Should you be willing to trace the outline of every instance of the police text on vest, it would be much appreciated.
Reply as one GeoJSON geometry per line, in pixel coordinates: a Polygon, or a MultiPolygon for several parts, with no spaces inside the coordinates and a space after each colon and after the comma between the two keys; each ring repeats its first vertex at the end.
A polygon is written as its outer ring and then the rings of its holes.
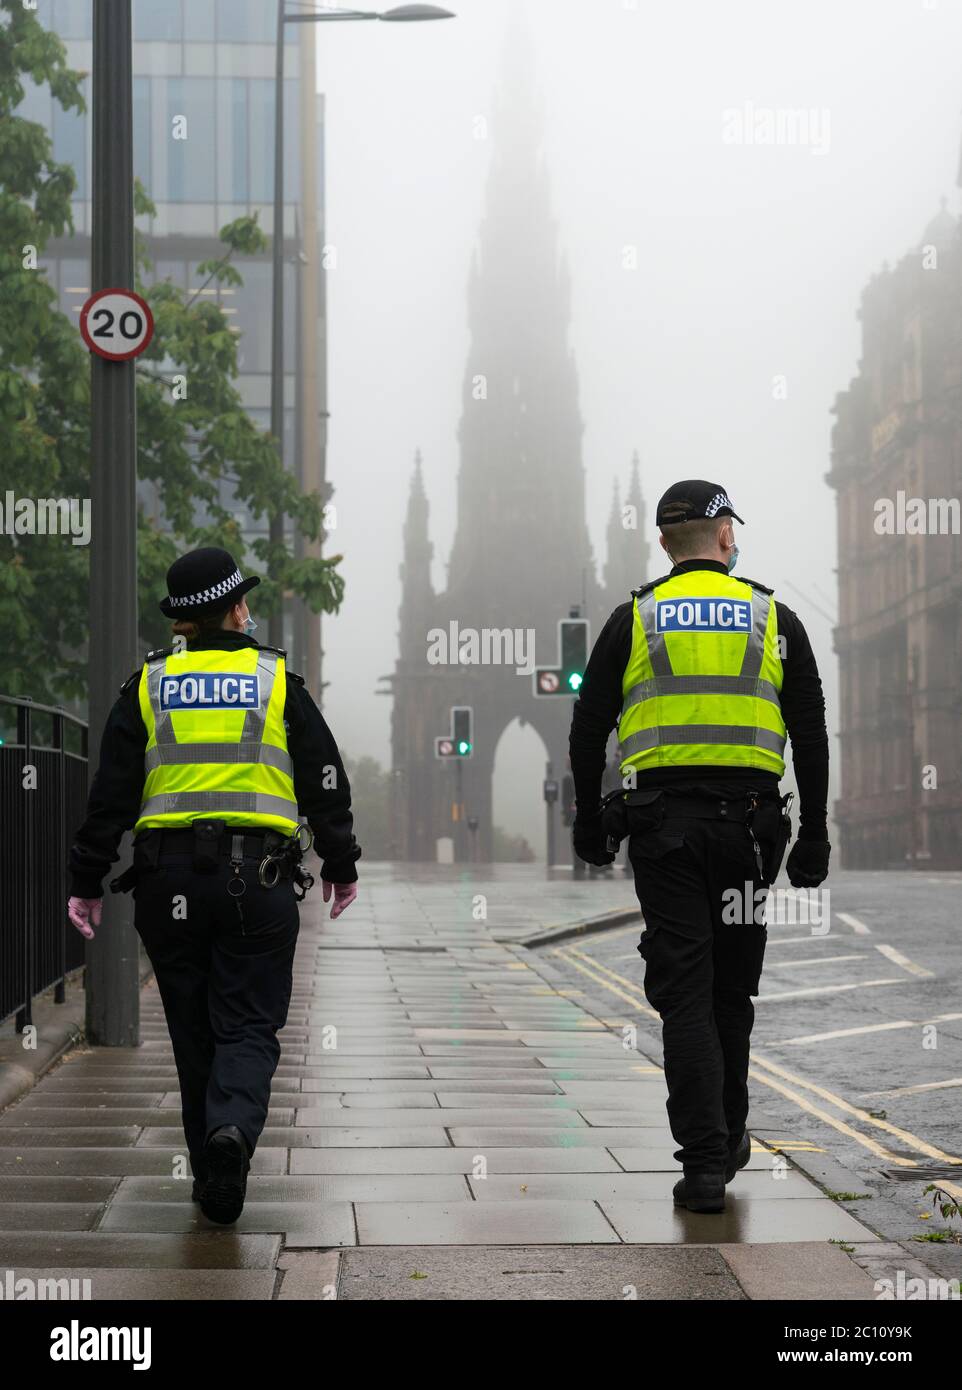
{"type": "Polygon", "coordinates": [[[256,709],[260,704],[259,677],[255,674],[199,672],[201,673],[162,676],[160,688],[160,707],[162,711],[181,709],[256,709]]]}
{"type": "Polygon", "coordinates": [[[658,633],[683,631],[749,633],[752,628],[752,609],[751,600],[698,597],[660,600],[656,604],[656,629],[658,633]]]}

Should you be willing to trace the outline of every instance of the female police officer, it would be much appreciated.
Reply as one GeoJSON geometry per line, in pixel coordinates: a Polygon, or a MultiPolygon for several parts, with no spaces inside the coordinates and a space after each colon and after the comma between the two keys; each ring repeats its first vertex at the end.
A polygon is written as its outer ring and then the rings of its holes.
{"type": "Polygon", "coordinates": [[[169,594],[159,607],[174,623],[174,646],[149,653],[142,669],[127,679],[107,721],[85,821],[71,849],[70,921],[88,938],[100,920],[102,883],[125,831],[134,828],[134,866],[110,885],[115,892],[135,886],[135,925],[152,963],[165,1010],[180,1084],[184,1127],[195,1181],[193,1193],[208,1219],[227,1224],[242,1213],[249,1162],[266,1120],[272,1077],[281,1051],[276,1035],[288,1017],[298,920],[296,886],[313,881],[299,869],[305,816],[321,859],[325,902],[334,897],[331,916],[335,919],[356,897],[358,846],[354,837],[349,785],[335,741],[300,677],[287,670],[284,652],[255,643],[245,595],[260,580],[243,577],[227,550],[205,547],[182,556],[167,572],[169,594]]]}

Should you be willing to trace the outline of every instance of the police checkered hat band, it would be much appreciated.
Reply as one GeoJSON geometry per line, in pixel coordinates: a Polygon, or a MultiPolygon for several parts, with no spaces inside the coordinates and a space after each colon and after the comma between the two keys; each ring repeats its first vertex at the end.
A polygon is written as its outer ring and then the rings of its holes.
{"type": "Polygon", "coordinates": [[[725,488],[719,484],[699,479],[690,479],[673,484],[659,500],[656,513],[656,526],[671,525],[720,516],[730,516],[741,522],[742,518],[735,512],[734,506],[725,488]]]}
{"type": "Polygon", "coordinates": [[[236,562],[229,552],[218,547],[203,547],[181,556],[169,569],[167,575],[168,595],[159,605],[165,616],[173,618],[211,614],[227,609],[261,581],[256,577],[244,578],[236,562]]]}
{"type": "Polygon", "coordinates": [[[194,607],[209,604],[220,598],[224,598],[243,582],[243,576],[238,568],[229,578],[203,590],[196,594],[181,596],[171,596],[169,601],[172,607],[194,607]]]}
{"type": "Polygon", "coordinates": [[[726,507],[729,511],[733,511],[733,505],[725,492],[718,492],[708,503],[705,510],[705,518],[713,518],[722,507],[726,507]]]}

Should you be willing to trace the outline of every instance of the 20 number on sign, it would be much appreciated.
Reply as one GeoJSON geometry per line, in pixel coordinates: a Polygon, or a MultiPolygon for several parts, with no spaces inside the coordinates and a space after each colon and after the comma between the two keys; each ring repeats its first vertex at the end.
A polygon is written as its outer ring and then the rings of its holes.
{"type": "Polygon", "coordinates": [[[139,295],[127,289],[104,289],[93,295],[85,303],[80,314],[80,331],[84,341],[91,351],[110,361],[125,361],[140,355],[150,343],[154,329],[154,320],[149,306],[139,295]]]}

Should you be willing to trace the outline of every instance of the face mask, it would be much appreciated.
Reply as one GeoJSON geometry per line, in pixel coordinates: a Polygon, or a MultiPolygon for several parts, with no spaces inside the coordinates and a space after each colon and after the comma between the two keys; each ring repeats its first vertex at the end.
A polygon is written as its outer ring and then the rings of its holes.
{"type": "Polygon", "coordinates": [[[245,622],[245,626],[244,630],[247,635],[252,635],[255,630],[256,630],[257,626],[256,622],[249,616],[245,622]]]}
{"type": "Polygon", "coordinates": [[[737,544],[732,547],[727,560],[727,570],[730,575],[735,568],[739,554],[739,549],[737,544]]]}

